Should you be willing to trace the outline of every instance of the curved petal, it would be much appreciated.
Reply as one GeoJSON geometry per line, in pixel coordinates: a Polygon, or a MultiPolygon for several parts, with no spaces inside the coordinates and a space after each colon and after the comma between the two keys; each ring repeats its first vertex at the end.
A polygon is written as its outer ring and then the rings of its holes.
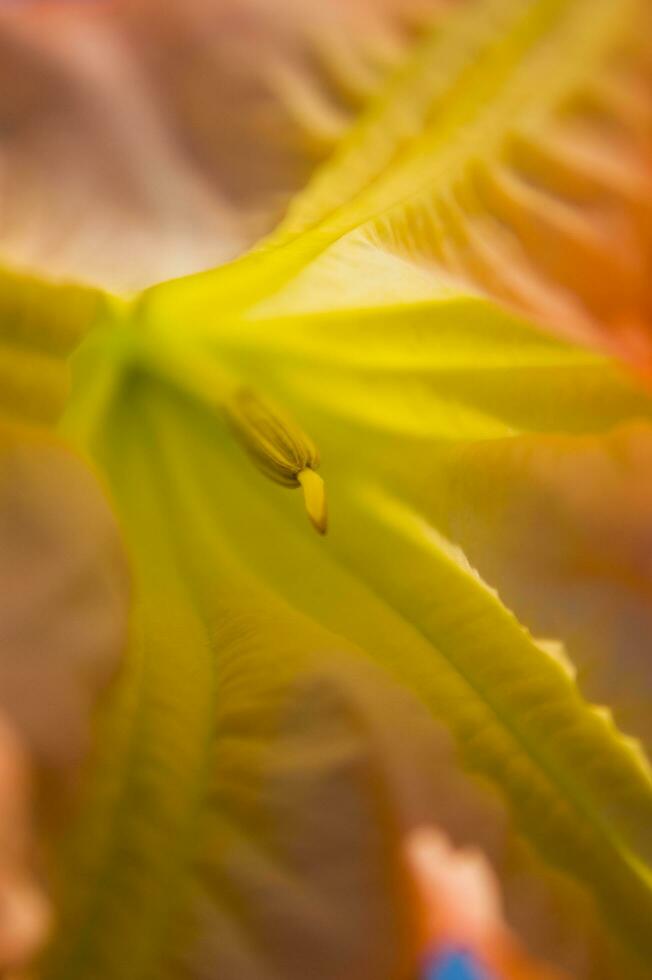
{"type": "Polygon", "coordinates": [[[461,544],[473,565],[500,590],[502,597],[540,636],[561,638],[582,688],[592,699],[609,704],[623,729],[640,737],[648,748],[652,743],[650,724],[652,683],[647,644],[651,607],[649,545],[652,522],[648,501],[652,428],[640,423],[617,428],[603,437],[535,436],[468,445],[451,453],[434,480],[431,494],[421,495],[421,504],[443,530],[461,544]]]}
{"type": "Polygon", "coordinates": [[[2,174],[0,255],[12,262],[126,291],[234,258],[274,225],[291,197],[330,150],[412,37],[404,23],[420,12],[422,21],[442,0],[388,0],[380,7],[365,0],[325,3],[313,0],[269,4],[266,0],[198,0],[161,4],[138,0],[113,3],[73,4],[63,2],[9,5],[0,12],[0,119],[3,131],[0,147],[2,174]]]}
{"type": "MultiPolygon", "coordinates": [[[[164,969],[174,951],[170,923],[190,915],[190,935],[204,934],[192,910],[205,909],[204,929],[226,938],[184,964],[189,976],[209,976],[216,963],[235,976],[281,966],[285,976],[304,966],[276,918],[277,902],[287,895],[283,923],[300,914],[318,960],[333,970],[334,954],[353,970],[364,950],[357,943],[381,911],[385,939],[398,942],[388,925],[396,895],[364,884],[386,864],[353,844],[331,812],[320,831],[328,868],[310,850],[316,831],[296,833],[305,859],[294,891],[285,875],[296,859],[279,825],[312,827],[323,811],[312,796],[309,769],[316,768],[315,793],[340,784],[328,767],[338,761],[339,736],[327,726],[334,761],[320,740],[321,698],[330,704],[318,667],[343,662],[363,678],[374,660],[400,685],[412,689],[455,734],[466,765],[491,782],[509,802],[520,829],[506,831],[505,856],[498,859],[511,915],[534,858],[522,854],[521,830],[552,863],[583,885],[568,892],[562,877],[539,879],[542,910],[528,922],[520,899],[519,924],[529,937],[556,936],[550,956],[571,964],[574,976],[608,974],[612,962],[586,903],[587,893],[600,895],[609,920],[640,946],[646,942],[649,772],[638,748],[617,732],[606,717],[583,702],[565,670],[521,628],[492,592],[469,571],[460,555],[402,503],[362,477],[369,458],[354,445],[358,465],[330,467],[333,528],[325,544],[310,530],[290,492],[267,481],[248,462],[222,420],[136,372],[105,419],[95,450],[109,474],[132,544],[138,572],[142,640],[131,653],[129,677],[103,739],[96,794],[78,832],[70,879],[68,918],[51,976],[68,978],[91,967],[95,977],[121,977],[123,948],[131,949],[133,975],[164,969]],[[278,705],[299,713],[297,740],[286,735],[278,705]],[[347,933],[352,914],[339,889],[355,894],[359,929],[347,933]],[[302,710],[301,676],[318,703],[302,710]],[[311,889],[326,903],[313,922],[311,889]],[[338,858],[348,864],[324,893],[338,858]],[[356,871],[348,862],[364,853],[371,860],[356,871]],[[343,941],[326,950],[321,944],[336,933],[343,941]],[[259,847],[273,859],[270,866],[257,860],[259,847]]],[[[440,750],[432,759],[432,779],[446,788],[428,818],[456,834],[466,822],[469,840],[477,842],[496,822],[496,804],[470,780],[466,790],[456,764],[440,750]]],[[[375,683],[369,689],[370,703],[378,702],[391,739],[404,729],[401,709],[387,704],[375,683]]],[[[385,818],[365,806],[346,827],[385,826],[385,818]]],[[[359,785],[370,764],[353,767],[356,807],[368,801],[359,785]]],[[[375,965],[377,931],[363,953],[375,965]]],[[[382,949],[390,972],[399,945],[382,949]]],[[[415,778],[428,785],[429,765],[415,767],[415,778]]],[[[437,738],[433,722],[422,722],[431,739],[437,738]]],[[[632,978],[640,968],[626,959],[632,978]]]]}
{"type": "Polygon", "coordinates": [[[256,296],[267,298],[306,269],[304,293],[310,290],[313,263],[348,236],[356,246],[379,246],[416,267],[435,289],[487,295],[545,325],[549,331],[610,350],[647,372],[649,368],[650,146],[649,8],[642,0],[540,0],[532,4],[509,0],[502,3],[461,4],[444,26],[410,50],[403,64],[303,193],[295,198],[285,220],[261,249],[228,270],[219,270],[157,289],[166,313],[176,317],[215,295],[241,309],[250,308],[256,296]]]}
{"type": "MultiPolygon", "coordinates": [[[[264,978],[315,976],[395,977],[404,974],[416,956],[416,934],[399,846],[404,829],[431,816],[428,750],[437,745],[426,718],[345,639],[304,616],[247,571],[236,554],[211,532],[199,567],[195,543],[209,531],[214,515],[200,506],[184,529],[174,524],[179,498],[158,496],[160,469],[169,465],[170,433],[152,412],[148,389],[136,385],[105,433],[102,449],[132,542],[136,540],[137,624],[127,672],[101,742],[93,793],[72,842],[64,925],[48,976],[136,977],[152,971],[161,976],[264,978]],[[383,721],[388,713],[405,722],[386,731],[383,721]],[[157,450],[144,456],[139,449],[144,435],[157,450]],[[139,422],[124,429],[127,417],[139,422]]],[[[195,495],[196,470],[184,481],[185,494],[195,495]]]]}

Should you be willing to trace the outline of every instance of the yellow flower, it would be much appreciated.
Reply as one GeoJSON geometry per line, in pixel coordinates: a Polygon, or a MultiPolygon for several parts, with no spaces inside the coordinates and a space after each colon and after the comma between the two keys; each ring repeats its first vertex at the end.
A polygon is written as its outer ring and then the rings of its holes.
{"type": "MultiPolygon", "coordinates": [[[[77,325],[87,332],[72,360],[73,384],[59,429],[107,481],[133,569],[135,599],[130,641],[121,678],[103,715],[83,803],[60,857],[60,931],[42,972],[45,980],[143,980],[155,977],[398,980],[416,967],[414,915],[400,841],[424,820],[487,850],[501,879],[509,916],[554,965],[574,976],[644,978],[652,962],[652,773],[646,753],[651,738],[650,592],[652,401],[645,383],[612,355],[646,369],[650,185],[649,11],[639,0],[481,0],[456,4],[417,40],[401,36],[395,72],[374,74],[368,104],[270,236],[234,262],[119,297],[81,288],[65,293],[8,274],[6,290],[28,313],[30,355],[9,407],[38,406],[46,377],[61,378],[77,325]]],[[[313,78],[281,73],[288,104],[306,116],[313,78]]]]}

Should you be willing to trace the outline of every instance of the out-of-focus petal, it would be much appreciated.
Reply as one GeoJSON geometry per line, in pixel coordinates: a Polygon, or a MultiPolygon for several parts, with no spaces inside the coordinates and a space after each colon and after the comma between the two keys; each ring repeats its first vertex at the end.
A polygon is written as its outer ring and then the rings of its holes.
{"type": "Polygon", "coordinates": [[[42,832],[50,817],[64,811],[90,745],[91,715],[116,668],[126,641],[127,576],[116,525],[94,477],[71,451],[42,430],[57,423],[68,389],[67,356],[104,308],[105,297],[97,290],[47,282],[3,268],[0,276],[0,660],[0,973],[17,980],[49,932],[50,908],[30,869],[36,857],[44,865],[47,848],[43,836],[33,845],[32,831],[42,832]],[[33,809],[29,781],[32,768],[39,778],[33,809]]]}
{"type": "Polygon", "coordinates": [[[31,426],[53,426],[57,421],[66,402],[69,385],[68,357],[92,324],[101,319],[107,300],[107,296],[98,290],[67,283],[56,283],[0,267],[0,419],[8,424],[20,421],[31,426]]]}
{"type": "Polygon", "coordinates": [[[28,765],[24,751],[13,729],[3,717],[0,721],[0,972],[22,968],[36,952],[48,933],[50,924],[50,912],[48,904],[30,866],[34,855],[32,837],[33,823],[30,811],[31,787],[28,765]]]}
{"type": "Polygon", "coordinates": [[[415,264],[440,288],[486,295],[537,320],[552,332],[605,348],[650,372],[650,283],[652,176],[649,163],[652,134],[649,5],[643,0],[593,0],[586,4],[498,5],[461,4],[449,27],[413,50],[403,67],[302,194],[297,195],[271,243],[288,247],[299,236],[304,257],[310,243],[317,253],[346,236],[383,247],[406,263],[415,264]]]}
{"type": "Polygon", "coordinates": [[[463,547],[470,561],[538,636],[557,638],[564,643],[567,662],[585,693],[598,703],[609,704],[622,728],[651,745],[652,672],[648,641],[652,627],[652,512],[649,489],[652,478],[652,429],[641,423],[618,427],[604,437],[556,435],[530,436],[470,444],[443,455],[429,488],[427,475],[415,494],[427,514],[463,547]]]}
{"type": "Polygon", "coordinates": [[[162,4],[139,0],[85,4],[65,2],[8,5],[0,14],[0,255],[6,260],[47,270],[49,275],[74,275],[115,289],[128,289],[223,262],[239,253],[275,224],[291,195],[331,149],[394,62],[417,22],[445,4],[440,0],[387,0],[379,6],[366,0],[273,0],[196,0],[162,4]]]}
{"type": "Polygon", "coordinates": [[[423,943],[428,952],[428,960],[446,959],[448,950],[457,950],[470,954],[470,961],[477,964],[479,976],[487,975],[496,980],[562,980],[562,974],[535,962],[527,955],[504,921],[499,886],[490,866],[478,850],[456,850],[438,829],[425,826],[415,830],[407,838],[404,848],[421,906],[423,943]]]}
{"type": "Polygon", "coordinates": [[[115,672],[126,643],[128,593],[126,567],[114,520],[93,476],[73,454],[52,440],[12,429],[0,431],[0,705],[20,731],[32,752],[47,768],[77,764],[88,747],[90,714],[98,695],[115,672]]]}

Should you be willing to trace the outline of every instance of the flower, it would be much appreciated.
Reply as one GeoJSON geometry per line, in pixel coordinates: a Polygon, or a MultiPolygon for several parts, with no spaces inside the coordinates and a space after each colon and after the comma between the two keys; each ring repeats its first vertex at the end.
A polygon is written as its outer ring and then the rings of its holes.
{"type": "MultiPolygon", "coordinates": [[[[634,0],[482,0],[456,5],[416,42],[398,33],[397,71],[372,75],[370,102],[267,239],[234,262],[119,297],[80,287],[68,291],[8,274],[6,293],[26,314],[30,348],[67,355],[78,330],[86,335],[72,359],[73,384],[58,431],[102,474],[122,527],[134,581],[133,623],[121,678],[101,716],[91,776],[59,860],[60,928],[43,971],[46,980],[133,980],[154,976],[387,980],[409,975],[418,962],[417,897],[403,858],[405,843],[424,822],[487,853],[500,878],[508,917],[530,946],[572,976],[644,976],[650,962],[652,779],[648,760],[650,671],[645,638],[649,616],[649,504],[641,488],[650,471],[652,400],[647,389],[648,237],[649,57],[645,7],[634,0]],[[326,535],[315,535],[304,516],[299,483],[312,521],[326,535]]],[[[46,372],[65,374],[63,360],[32,355],[11,407],[23,412],[46,372]]],[[[299,72],[281,93],[305,116],[315,76],[299,72]]]]}

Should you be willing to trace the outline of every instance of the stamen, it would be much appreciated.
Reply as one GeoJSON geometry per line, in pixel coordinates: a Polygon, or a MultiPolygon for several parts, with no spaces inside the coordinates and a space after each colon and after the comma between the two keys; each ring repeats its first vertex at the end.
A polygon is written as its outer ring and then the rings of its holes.
{"type": "Polygon", "coordinates": [[[325,534],[327,529],[327,508],[325,488],[322,478],[311,468],[307,467],[298,474],[297,478],[303,489],[305,506],[310,520],[319,534],[325,534]]]}
{"type": "Polygon", "coordinates": [[[327,525],[326,495],[323,481],[315,471],[319,464],[319,455],[312,441],[289,416],[263,399],[254,391],[248,388],[239,388],[226,404],[227,416],[234,432],[256,465],[269,479],[288,487],[302,487],[306,509],[312,524],[320,534],[325,534],[327,525]]]}

